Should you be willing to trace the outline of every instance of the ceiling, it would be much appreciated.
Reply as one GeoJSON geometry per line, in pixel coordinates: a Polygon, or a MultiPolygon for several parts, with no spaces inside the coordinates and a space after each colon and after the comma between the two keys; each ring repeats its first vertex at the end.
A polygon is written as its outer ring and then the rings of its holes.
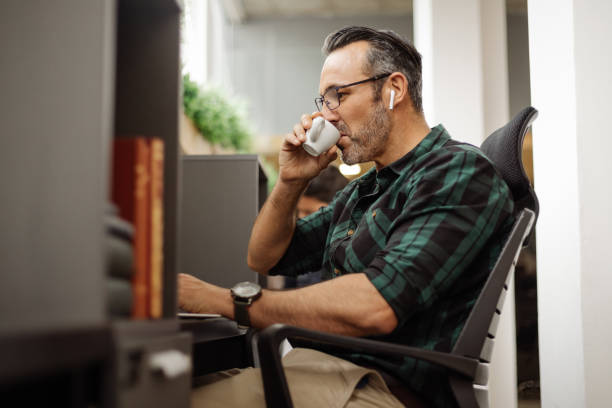
{"type": "Polygon", "coordinates": [[[319,16],[324,17],[341,17],[363,15],[387,15],[410,14],[412,10],[412,0],[294,0],[242,0],[247,16],[252,18],[271,17],[319,16]]]}
{"type": "MultiPolygon", "coordinates": [[[[316,16],[332,18],[337,17],[364,16],[376,16],[391,15],[395,16],[412,14],[412,0],[224,0],[223,4],[227,15],[235,24],[246,20],[270,18],[312,17],[316,16]]],[[[510,14],[525,13],[527,0],[506,0],[507,10],[510,14]]]]}

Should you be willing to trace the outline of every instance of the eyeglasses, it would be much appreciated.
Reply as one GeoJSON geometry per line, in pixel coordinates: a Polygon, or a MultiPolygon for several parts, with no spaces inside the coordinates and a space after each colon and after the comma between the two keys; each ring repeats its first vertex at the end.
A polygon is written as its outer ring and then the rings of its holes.
{"type": "Polygon", "coordinates": [[[343,94],[338,92],[340,90],[352,86],[358,85],[364,83],[381,79],[391,75],[391,73],[385,73],[368,78],[363,80],[340,86],[331,87],[321,96],[315,98],[315,104],[318,110],[318,111],[322,111],[323,105],[324,103],[330,111],[338,108],[340,104],[340,99],[343,94]]]}

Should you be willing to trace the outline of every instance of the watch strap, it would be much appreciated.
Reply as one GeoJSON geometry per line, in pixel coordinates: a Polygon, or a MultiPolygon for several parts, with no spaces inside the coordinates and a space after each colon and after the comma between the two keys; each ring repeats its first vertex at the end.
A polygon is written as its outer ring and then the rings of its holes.
{"type": "Polygon", "coordinates": [[[251,303],[249,300],[245,301],[237,299],[234,299],[234,314],[235,320],[239,326],[244,327],[250,327],[251,325],[249,314],[248,310],[251,303]]]}

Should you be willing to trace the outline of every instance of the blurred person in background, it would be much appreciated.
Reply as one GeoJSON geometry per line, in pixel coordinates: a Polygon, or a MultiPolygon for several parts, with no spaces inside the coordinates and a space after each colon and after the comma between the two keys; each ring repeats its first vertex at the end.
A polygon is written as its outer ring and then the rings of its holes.
{"type": "MultiPolygon", "coordinates": [[[[298,218],[303,218],[311,214],[328,205],[333,199],[337,192],[341,190],[348,184],[348,180],[343,176],[336,166],[330,165],[311,181],[309,185],[298,201],[297,206],[297,214],[298,218]]],[[[299,275],[295,278],[291,277],[285,277],[285,288],[298,287],[307,286],[321,281],[321,270],[318,270],[299,275]]]]}
{"type": "Polygon", "coordinates": [[[298,201],[297,206],[297,214],[298,218],[303,218],[317,211],[321,208],[327,206],[332,200],[337,192],[341,190],[348,184],[348,180],[342,175],[336,166],[330,165],[311,181],[309,185],[298,201]]]}

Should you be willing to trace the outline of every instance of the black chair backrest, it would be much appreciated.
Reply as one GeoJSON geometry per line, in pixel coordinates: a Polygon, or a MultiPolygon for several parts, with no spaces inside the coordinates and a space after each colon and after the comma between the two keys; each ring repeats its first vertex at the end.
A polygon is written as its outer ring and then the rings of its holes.
{"type": "MultiPolygon", "coordinates": [[[[480,360],[474,383],[484,387],[478,402],[480,406],[486,406],[486,386],[488,382],[488,364],[491,358],[496,332],[508,286],[508,282],[513,273],[520,250],[535,223],[539,209],[538,200],[523,167],[522,158],[522,147],[525,135],[530,125],[537,116],[537,111],[531,106],[520,111],[508,124],[492,133],[482,144],[481,149],[494,164],[508,185],[514,197],[516,221],[492,271],[486,282],[451,353],[480,360]]],[[[454,387],[456,394],[458,388],[454,387]]]]}
{"type": "Polygon", "coordinates": [[[524,207],[533,211],[537,218],[539,211],[539,205],[537,197],[530,183],[523,166],[522,159],[522,152],[523,142],[528,129],[539,114],[534,107],[527,107],[522,110],[508,123],[491,134],[482,144],[480,148],[494,164],[508,185],[514,197],[516,213],[517,215],[524,207]]]}

